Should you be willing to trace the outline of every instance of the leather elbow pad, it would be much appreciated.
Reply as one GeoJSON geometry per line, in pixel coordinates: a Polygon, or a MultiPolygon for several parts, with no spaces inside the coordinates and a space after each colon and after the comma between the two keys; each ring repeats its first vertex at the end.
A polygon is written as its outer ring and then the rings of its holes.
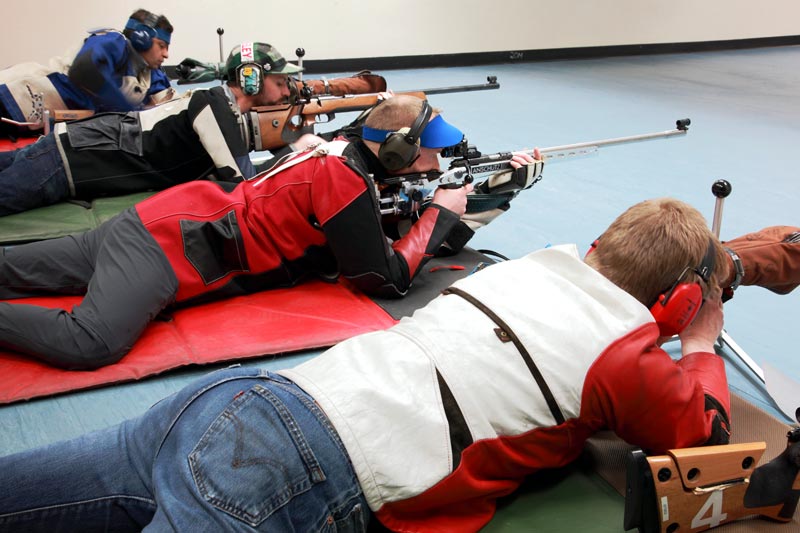
{"type": "Polygon", "coordinates": [[[722,404],[710,395],[705,395],[705,407],[707,412],[712,410],[716,411],[712,424],[710,437],[703,445],[720,445],[729,444],[730,440],[730,422],[728,416],[722,404]]]}
{"type": "Polygon", "coordinates": [[[68,76],[71,82],[85,90],[95,94],[101,91],[106,81],[103,75],[94,62],[91,51],[86,51],[76,57],[68,71],[68,76]]]}

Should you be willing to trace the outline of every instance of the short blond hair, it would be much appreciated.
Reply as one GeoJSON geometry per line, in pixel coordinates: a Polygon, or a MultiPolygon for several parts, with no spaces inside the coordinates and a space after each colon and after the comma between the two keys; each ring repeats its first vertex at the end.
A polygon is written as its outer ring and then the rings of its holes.
{"type": "MultiPolygon", "coordinates": [[[[595,250],[587,256],[586,262],[624,290],[649,307],[655,303],[659,294],[669,289],[689,267],[688,271],[681,281],[698,281],[702,279],[691,270],[700,265],[711,246],[716,264],[707,283],[711,286],[719,286],[721,280],[726,279],[729,269],[725,251],[719,241],[710,230],[703,216],[690,205],[672,198],[660,198],[639,203],[631,207],[614,220],[598,241],[595,250]]],[[[705,294],[707,287],[705,283],[701,283],[705,294]]]]}
{"type": "MultiPolygon", "coordinates": [[[[423,105],[423,100],[413,95],[397,95],[387,99],[374,107],[365,120],[364,125],[371,128],[387,131],[396,131],[402,128],[411,126],[422,111],[423,105]]],[[[439,109],[434,108],[433,113],[440,113],[439,109]]]]}

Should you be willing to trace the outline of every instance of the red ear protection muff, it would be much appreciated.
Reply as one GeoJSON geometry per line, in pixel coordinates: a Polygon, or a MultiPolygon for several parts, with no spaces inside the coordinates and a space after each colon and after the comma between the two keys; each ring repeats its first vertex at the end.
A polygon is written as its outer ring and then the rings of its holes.
{"type": "Polygon", "coordinates": [[[599,242],[600,238],[599,236],[598,238],[594,240],[591,244],[584,257],[585,258],[589,256],[596,248],[599,242]]]}
{"type": "Polygon", "coordinates": [[[659,327],[661,336],[670,337],[679,333],[691,323],[699,310],[702,303],[702,289],[698,283],[676,283],[670,290],[658,296],[658,301],[649,309],[659,327]]]}
{"type": "Polygon", "coordinates": [[[672,336],[678,334],[691,323],[700,309],[703,299],[703,293],[701,285],[697,282],[680,282],[689,271],[693,271],[707,283],[714,269],[715,261],[714,241],[710,239],[708,248],[701,264],[697,268],[688,267],[684,270],[673,285],[665,292],[658,296],[656,303],[649,309],[659,327],[661,336],[672,336]]]}
{"type": "Polygon", "coordinates": [[[420,137],[428,123],[434,110],[427,101],[423,100],[423,107],[410,128],[402,128],[387,135],[379,148],[378,157],[381,163],[387,170],[394,171],[404,168],[413,164],[419,152],[419,145],[420,137]]]}

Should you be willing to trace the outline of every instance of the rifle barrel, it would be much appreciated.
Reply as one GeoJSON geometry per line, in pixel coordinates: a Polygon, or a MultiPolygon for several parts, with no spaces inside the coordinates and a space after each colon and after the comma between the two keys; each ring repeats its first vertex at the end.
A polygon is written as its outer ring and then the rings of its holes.
{"type": "MultiPolygon", "coordinates": [[[[431,95],[499,89],[500,85],[496,82],[496,77],[490,76],[487,83],[483,84],[466,85],[423,89],[415,90],[398,90],[395,94],[405,94],[420,95],[419,97],[431,95]]],[[[381,95],[381,92],[373,93],[359,93],[339,95],[316,95],[304,98],[298,98],[292,105],[298,106],[320,104],[323,102],[339,102],[354,99],[381,95]]],[[[345,108],[336,109],[335,111],[343,112],[351,110],[364,109],[367,107],[360,107],[351,109],[345,108]]]]}
{"type": "Polygon", "coordinates": [[[665,131],[607,139],[557,146],[540,149],[541,155],[565,151],[579,150],[585,148],[598,147],[636,142],[660,138],[666,138],[678,135],[684,135],[689,131],[685,129],[675,129],[665,131]]]}
{"type": "MultiPolygon", "coordinates": [[[[595,152],[599,147],[616,145],[670,137],[680,135],[684,135],[689,131],[685,124],[681,127],[680,123],[688,124],[688,119],[678,121],[679,125],[676,129],[658,132],[584,142],[543,148],[538,150],[545,160],[585,155],[595,152]]],[[[457,167],[469,165],[475,170],[478,165],[491,164],[496,164],[509,161],[512,157],[511,152],[500,152],[453,162],[451,166],[457,167]]],[[[530,155],[534,155],[534,149],[520,152],[530,155]]]]}
{"type": "Polygon", "coordinates": [[[413,91],[399,91],[402,92],[422,92],[428,95],[445,94],[459,92],[466,92],[499,89],[500,85],[496,82],[489,82],[491,83],[482,84],[458,86],[424,89],[413,91]]]}

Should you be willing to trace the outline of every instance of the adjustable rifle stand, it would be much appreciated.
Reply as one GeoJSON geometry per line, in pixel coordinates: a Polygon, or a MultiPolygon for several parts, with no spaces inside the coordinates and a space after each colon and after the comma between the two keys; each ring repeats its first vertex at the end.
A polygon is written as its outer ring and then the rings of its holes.
{"type": "Polygon", "coordinates": [[[788,432],[786,449],[777,457],[765,465],[756,467],[767,445],[762,442],[669,450],[666,455],[648,457],[640,450],[634,450],[628,455],[624,530],[638,529],[639,533],[693,533],[703,531],[748,516],[757,516],[780,522],[792,521],[800,496],[800,427],[788,432]]]}

